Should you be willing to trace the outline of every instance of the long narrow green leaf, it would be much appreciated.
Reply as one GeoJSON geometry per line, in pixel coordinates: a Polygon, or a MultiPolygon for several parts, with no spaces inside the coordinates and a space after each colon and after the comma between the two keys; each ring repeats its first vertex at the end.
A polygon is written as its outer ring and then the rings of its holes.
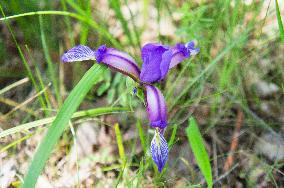
{"type": "Polygon", "coordinates": [[[62,134],[65,129],[68,125],[68,123],[71,118],[73,114],[79,106],[83,99],[106,69],[106,67],[98,65],[99,64],[94,64],[85,74],[78,84],[77,84],[68,97],[62,106],[55,119],[49,129],[46,135],[40,144],[35,154],[28,171],[24,179],[24,183],[22,187],[25,188],[31,188],[35,186],[38,177],[42,171],[44,167],[45,163],[51,154],[52,150],[62,134]]]}
{"type": "Polygon", "coordinates": [[[208,154],[205,148],[202,136],[198,128],[198,126],[194,118],[190,118],[189,121],[189,125],[186,129],[186,133],[191,147],[197,163],[200,169],[204,176],[208,186],[210,188],[212,187],[212,175],[210,163],[209,159],[208,154]]]}
{"type": "Polygon", "coordinates": [[[141,120],[139,119],[136,124],[138,131],[140,140],[143,150],[144,154],[148,153],[147,152],[147,142],[146,137],[144,133],[144,129],[143,131],[141,120]]]}
{"type": "Polygon", "coordinates": [[[173,127],[170,139],[168,143],[170,149],[172,147],[175,141],[176,135],[177,130],[178,126],[176,123],[173,127]]]}
{"type": "Polygon", "coordinates": [[[276,8],[276,14],[279,28],[281,41],[284,43],[284,29],[281,17],[280,9],[279,7],[278,0],[275,0],[276,8]]]}
{"type": "Polygon", "coordinates": [[[126,159],[124,149],[122,138],[121,132],[119,126],[119,125],[117,122],[114,126],[116,138],[117,143],[119,152],[119,154],[121,162],[121,169],[118,177],[116,183],[115,187],[117,187],[121,180],[125,169],[126,167],[126,159]]]}
{"type": "Polygon", "coordinates": [[[117,122],[114,126],[116,138],[119,152],[120,160],[121,158],[122,163],[124,163],[125,159],[126,159],[124,149],[122,138],[121,132],[119,126],[119,125],[117,122]]]}
{"type": "MultiPolygon", "coordinates": [[[[72,119],[79,118],[89,117],[93,117],[101,115],[115,113],[123,112],[127,112],[131,111],[127,108],[123,107],[100,107],[102,108],[98,108],[80,111],[76,112],[72,115],[72,119]]],[[[19,125],[9,129],[0,132],[0,138],[13,134],[20,132],[43,125],[52,123],[55,119],[56,117],[54,116],[52,117],[44,118],[42,119],[27,123],[19,125]]]]}

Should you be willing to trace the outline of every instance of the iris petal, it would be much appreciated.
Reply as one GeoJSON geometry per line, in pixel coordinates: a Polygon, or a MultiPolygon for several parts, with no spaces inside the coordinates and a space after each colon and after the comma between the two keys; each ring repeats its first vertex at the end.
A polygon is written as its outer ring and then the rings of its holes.
{"type": "Polygon", "coordinates": [[[174,67],[180,63],[185,59],[191,57],[189,56],[195,55],[199,52],[199,48],[196,48],[194,47],[195,45],[193,41],[191,41],[185,44],[181,44],[181,43],[176,44],[176,46],[171,49],[172,53],[173,53],[169,68],[171,68],[170,69],[174,67]]]}
{"type": "Polygon", "coordinates": [[[149,120],[150,120],[150,125],[153,127],[158,127],[162,129],[166,127],[167,125],[167,110],[166,103],[164,97],[159,89],[151,85],[145,85],[145,90],[146,88],[145,94],[146,104],[146,108],[149,120]]]}
{"type": "Polygon", "coordinates": [[[171,60],[172,56],[172,52],[169,50],[165,52],[164,52],[162,56],[162,60],[160,66],[160,70],[161,74],[160,77],[159,81],[160,80],[164,79],[167,74],[168,73],[171,60]]]}
{"type": "Polygon", "coordinates": [[[155,134],[151,142],[151,152],[152,158],[156,164],[158,168],[159,172],[161,172],[168,158],[168,146],[166,141],[162,134],[158,131],[160,130],[156,130],[155,133],[155,134]]]}
{"type": "Polygon", "coordinates": [[[171,62],[171,57],[172,53],[169,49],[169,47],[164,45],[160,44],[149,43],[144,46],[141,53],[143,63],[141,69],[140,80],[145,83],[152,83],[160,80],[163,79],[168,71],[170,62],[171,62]]]}
{"type": "Polygon", "coordinates": [[[135,80],[137,81],[139,80],[140,70],[134,59],[126,53],[113,48],[108,48],[104,45],[103,45],[99,47],[95,54],[96,55],[96,59],[99,63],[101,62],[105,64],[110,67],[110,68],[129,76],[135,80]]]}
{"type": "Polygon", "coordinates": [[[79,45],[72,48],[65,53],[63,55],[61,58],[62,61],[65,62],[83,61],[86,60],[95,60],[95,52],[87,46],[79,45]]]}

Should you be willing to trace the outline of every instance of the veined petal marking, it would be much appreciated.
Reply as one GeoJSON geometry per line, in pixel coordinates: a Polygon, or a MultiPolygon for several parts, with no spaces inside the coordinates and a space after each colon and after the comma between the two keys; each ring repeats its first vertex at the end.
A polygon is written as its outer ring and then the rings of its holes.
{"type": "Polygon", "coordinates": [[[72,48],[66,52],[65,52],[61,58],[62,61],[65,62],[73,62],[78,61],[91,60],[95,60],[95,53],[92,49],[87,46],[81,45],[79,45],[72,48]]]}
{"type": "Polygon", "coordinates": [[[163,136],[158,129],[156,129],[155,134],[151,142],[151,152],[152,158],[156,164],[158,168],[159,172],[161,172],[166,163],[166,162],[168,158],[168,147],[167,142],[163,136]]]}

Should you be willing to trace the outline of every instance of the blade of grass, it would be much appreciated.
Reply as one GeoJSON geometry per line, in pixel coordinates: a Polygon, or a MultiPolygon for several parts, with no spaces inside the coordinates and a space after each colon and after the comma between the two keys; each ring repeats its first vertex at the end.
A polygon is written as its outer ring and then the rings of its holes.
{"type": "MultiPolygon", "coordinates": [[[[74,113],[71,118],[73,119],[80,118],[89,117],[93,117],[106,114],[115,113],[125,112],[129,112],[129,110],[128,108],[120,107],[101,107],[103,108],[98,108],[94,109],[79,111],[74,113]]],[[[0,138],[13,134],[20,132],[36,127],[47,124],[52,123],[56,117],[57,116],[52,116],[54,117],[50,117],[42,119],[27,123],[23,124],[21,124],[12,128],[0,132],[0,138]]]]}
{"type": "Polygon", "coordinates": [[[135,36],[136,42],[135,44],[137,44],[141,50],[141,41],[140,39],[141,33],[139,33],[138,29],[135,23],[135,19],[133,14],[129,6],[128,0],[124,0],[125,3],[131,16],[131,23],[133,27],[134,34],[135,36]]]}
{"type": "Polygon", "coordinates": [[[126,166],[126,158],[125,154],[124,149],[122,138],[121,132],[119,126],[119,125],[117,122],[114,126],[116,138],[117,143],[118,147],[119,154],[121,162],[121,169],[118,177],[116,183],[115,187],[117,187],[122,178],[122,176],[124,172],[127,167],[126,166]]]}
{"type": "MultiPolygon", "coordinates": [[[[136,177],[137,181],[135,187],[136,188],[142,187],[141,186],[142,180],[144,172],[144,160],[141,160],[139,165],[139,169],[137,175],[137,179],[136,177]]],[[[133,177],[133,182],[135,180],[133,177]]]]}
{"type": "Polygon", "coordinates": [[[145,137],[146,139],[142,126],[140,118],[138,121],[137,119],[136,127],[137,125],[140,140],[143,150],[145,156],[147,153],[147,139],[146,141],[145,137]]]}
{"type": "Polygon", "coordinates": [[[228,46],[223,49],[221,53],[214,59],[213,59],[207,67],[197,76],[188,84],[185,87],[181,93],[176,97],[175,98],[169,108],[169,112],[173,108],[180,99],[183,96],[188,92],[191,87],[207,74],[207,77],[212,73],[217,63],[228,53],[239,43],[246,39],[247,36],[249,31],[252,29],[250,28],[247,29],[247,30],[240,35],[237,39],[233,40],[232,41],[228,46]]]}
{"type": "Polygon", "coordinates": [[[0,95],[1,95],[10,90],[13,89],[13,88],[23,84],[29,81],[29,78],[25,77],[27,78],[24,78],[20,80],[15,82],[16,83],[11,84],[0,90],[0,95]]]}
{"type": "MultiPolygon", "coordinates": [[[[121,44],[104,28],[97,23],[91,18],[89,18],[85,15],[83,10],[80,9],[80,12],[84,14],[82,15],[75,13],[64,11],[57,11],[53,10],[47,11],[41,11],[29,12],[6,17],[0,18],[0,21],[12,19],[21,17],[39,15],[56,15],[67,16],[72,17],[78,20],[90,25],[90,26],[98,31],[101,35],[105,37],[117,48],[121,48],[121,44]]],[[[1,9],[2,11],[2,7],[0,7],[1,9]]]]}
{"type": "MultiPolygon", "coordinates": [[[[0,103],[3,103],[10,106],[15,108],[21,105],[20,103],[19,105],[19,103],[12,100],[8,98],[0,97],[0,103]]],[[[29,113],[31,115],[36,117],[37,115],[32,109],[28,108],[27,108],[24,106],[23,106],[20,108],[18,109],[21,110],[21,111],[29,113]]],[[[5,115],[1,115],[3,116],[0,116],[0,118],[6,118],[5,115]]]]}
{"type": "MultiPolygon", "coordinates": [[[[81,77],[84,73],[87,70],[80,64],[74,64],[73,73],[73,85],[77,84],[81,77]]],[[[88,36],[90,28],[89,24],[81,23],[80,38],[80,43],[81,45],[85,45],[87,44],[88,36]]],[[[87,16],[88,17],[92,17],[91,10],[91,4],[90,0],[81,0],[79,4],[82,9],[84,10],[87,16]]]]}
{"type": "MultiPolygon", "coordinates": [[[[65,22],[67,27],[67,31],[69,36],[69,41],[70,39],[71,46],[74,46],[75,44],[73,31],[71,26],[71,22],[69,18],[70,17],[64,17],[65,22]]],[[[65,0],[61,0],[61,2],[60,0],[63,11],[67,11],[66,3],[65,0]]]]}
{"type": "Polygon", "coordinates": [[[279,7],[278,0],[275,0],[276,8],[276,14],[279,28],[281,41],[284,43],[284,29],[281,17],[280,9],[279,7]]]}
{"type": "Polygon", "coordinates": [[[175,77],[175,79],[173,83],[171,84],[170,85],[169,89],[167,89],[166,95],[165,99],[166,97],[166,100],[169,100],[172,96],[175,89],[176,84],[177,85],[184,75],[184,74],[189,67],[191,63],[190,59],[189,61],[186,61],[182,64],[186,64],[182,67],[182,69],[179,73],[177,77],[175,77]]]}
{"type": "Polygon", "coordinates": [[[33,134],[28,134],[30,135],[27,135],[15,141],[14,141],[6,146],[0,149],[0,153],[1,153],[18,144],[19,143],[20,143],[25,140],[31,137],[32,135],[33,134]]]}
{"type": "Polygon", "coordinates": [[[52,124],[49,128],[46,135],[40,144],[34,156],[28,171],[24,179],[24,183],[22,187],[27,188],[34,187],[38,178],[44,167],[45,163],[51,154],[52,150],[62,134],[65,129],[68,125],[69,120],[70,120],[73,114],[79,106],[83,99],[106,69],[106,67],[98,65],[99,64],[94,64],[85,74],[78,84],[75,87],[65,101],[52,124]]]}
{"type": "MultiPolygon", "coordinates": [[[[31,54],[31,52],[28,46],[29,45],[25,45],[26,49],[30,59],[31,59],[31,62],[35,69],[37,79],[38,79],[41,91],[45,87],[42,77],[42,75],[39,70],[37,63],[36,64],[31,54]]],[[[48,94],[45,90],[44,95],[45,101],[47,105],[47,108],[51,109],[51,103],[48,96],[48,94]]],[[[44,111],[46,116],[50,115],[49,114],[45,109],[44,111]]]]}
{"type": "Polygon", "coordinates": [[[24,101],[25,102],[20,103],[19,105],[15,107],[11,110],[5,114],[4,113],[4,118],[6,118],[19,109],[24,107],[25,106],[29,103],[33,101],[34,99],[39,97],[40,96],[46,91],[49,86],[49,85],[44,88],[44,89],[37,93],[32,96],[24,101]]]}
{"type": "Polygon", "coordinates": [[[189,119],[189,125],[186,129],[186,132],[188,139],[190,145],[194,155],[197,163],[203,175],[204,176],[208,186],[210,188],[212,187],[212,175],[210,163],[207,151],[206,151],[203,139],[201,134],[198,128],[198,126],[194,118],[193,117],[189,119]]]}
{"type": "Polygon", "coordinates": [[[75,10],[80,14],[75,14],[78,16],[82,19],[82,21],[86,22],[87,23],[95,29],[102,35],[108,39],[116,48],[121,48],[121,44],[109,33],[107,29],[102,26],[102,24],[98,24],[98,23],[94,21],[94,19],[87,14],[79,5],[72,0],[66,0],[67,3],[75,10]]]}
{"type": "Polygon", "coordinates": [[[134,45],[133,40],[131,34],[131,33],[128,26],[128,20],[127,22],[123,15],[121,11],[121,4],[119,0],[110,0],[109,1],[108,0],[110,7],[114,10],[116,17],[120,22],[122,26],[123,30],[127,37],[129,42],[133,47],[134,45]]]}
{"type": "Polygon", "coordinates": [[[59,106],[61,106],[62,100],[62,99],[59,92],[59,86],[57,81],[58,77],[56,74],[51,58],[49,54],[49,52],[47,44],[44,30],[43,26],[43,22],[42,15],[39,15],[39,23],[41,36],[41,40],[44,53],[45,58],[48,66],[47,65],[47,69],[49,76],[50,80],[51,78],[52,83],[59,106]]]}
{"type": "Polygon", "coordinates": [[[119,155],[122,162],[124,163],[125,159],[126,159],[124,149],[122,138],[121,132],[119,126],[119,125],[117,122],[114,126],[115,133],[116,137],[117,145],[118,145],[119,155]]]}
{"type": "Polygon", "coordinates": [[[173,145],[176,137],[176,134],[178,126],[176,123],[173,127],[172,132],[171,130],[172,133],[170,139],[168,143],[170,150],[173,145]]]}
{"type": "MultiPolygon", "coordinates": [[[[81,26],[82,28],[80,36],[80,44],[86,44],[88,36],[89,30],[89,26],[85,24],[81,26]]],[[[91,4],[90,0],[86,1],[88,2],[85,2],[86,8],[85,6],[85,11],[89,18],[90,17],[92,16],[91,11],[91,4]]]]}

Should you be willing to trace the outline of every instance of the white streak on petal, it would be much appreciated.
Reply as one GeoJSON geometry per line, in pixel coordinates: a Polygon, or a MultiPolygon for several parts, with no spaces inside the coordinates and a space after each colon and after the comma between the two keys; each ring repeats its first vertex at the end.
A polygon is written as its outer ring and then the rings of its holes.
{"type": "Polygon", "coordinates": [[[171,62],[169,67],[170,69],[174,67],[185,59],[187,58],[182,54],[184,53],[181,52],[176,52],[172,57],[171,62]]]}
{"type": "Polygon", "coordinates": [[[158,88],[155,87],[150,85],[147,85],[145,86],[146,90],[146,99],[147,111],[150,122],[150,125],[154,127],[165,128],[167,125],[167,109],[165,100],[161,92],[158,88]]]}
{"type": "Polygon", "coordinates": [[[118,56],[119,56],[128,60],[137,65],[135,61],[131,56],[124,52],[117,50],[113,48],[108,48],[107,52],[108,54],[112,54],[118,56]]]}
{"type": "Polygon", "coordinates": [[[149,118],[151,122],[154,121],[158,121],[160,119],[159,112],[159,104],[157,96],[155,93],[154,88],[153,86],[148,86],[147,84],[146,88],[147,96],[146,101],[147,99],[147,109],[149,118]]]}

